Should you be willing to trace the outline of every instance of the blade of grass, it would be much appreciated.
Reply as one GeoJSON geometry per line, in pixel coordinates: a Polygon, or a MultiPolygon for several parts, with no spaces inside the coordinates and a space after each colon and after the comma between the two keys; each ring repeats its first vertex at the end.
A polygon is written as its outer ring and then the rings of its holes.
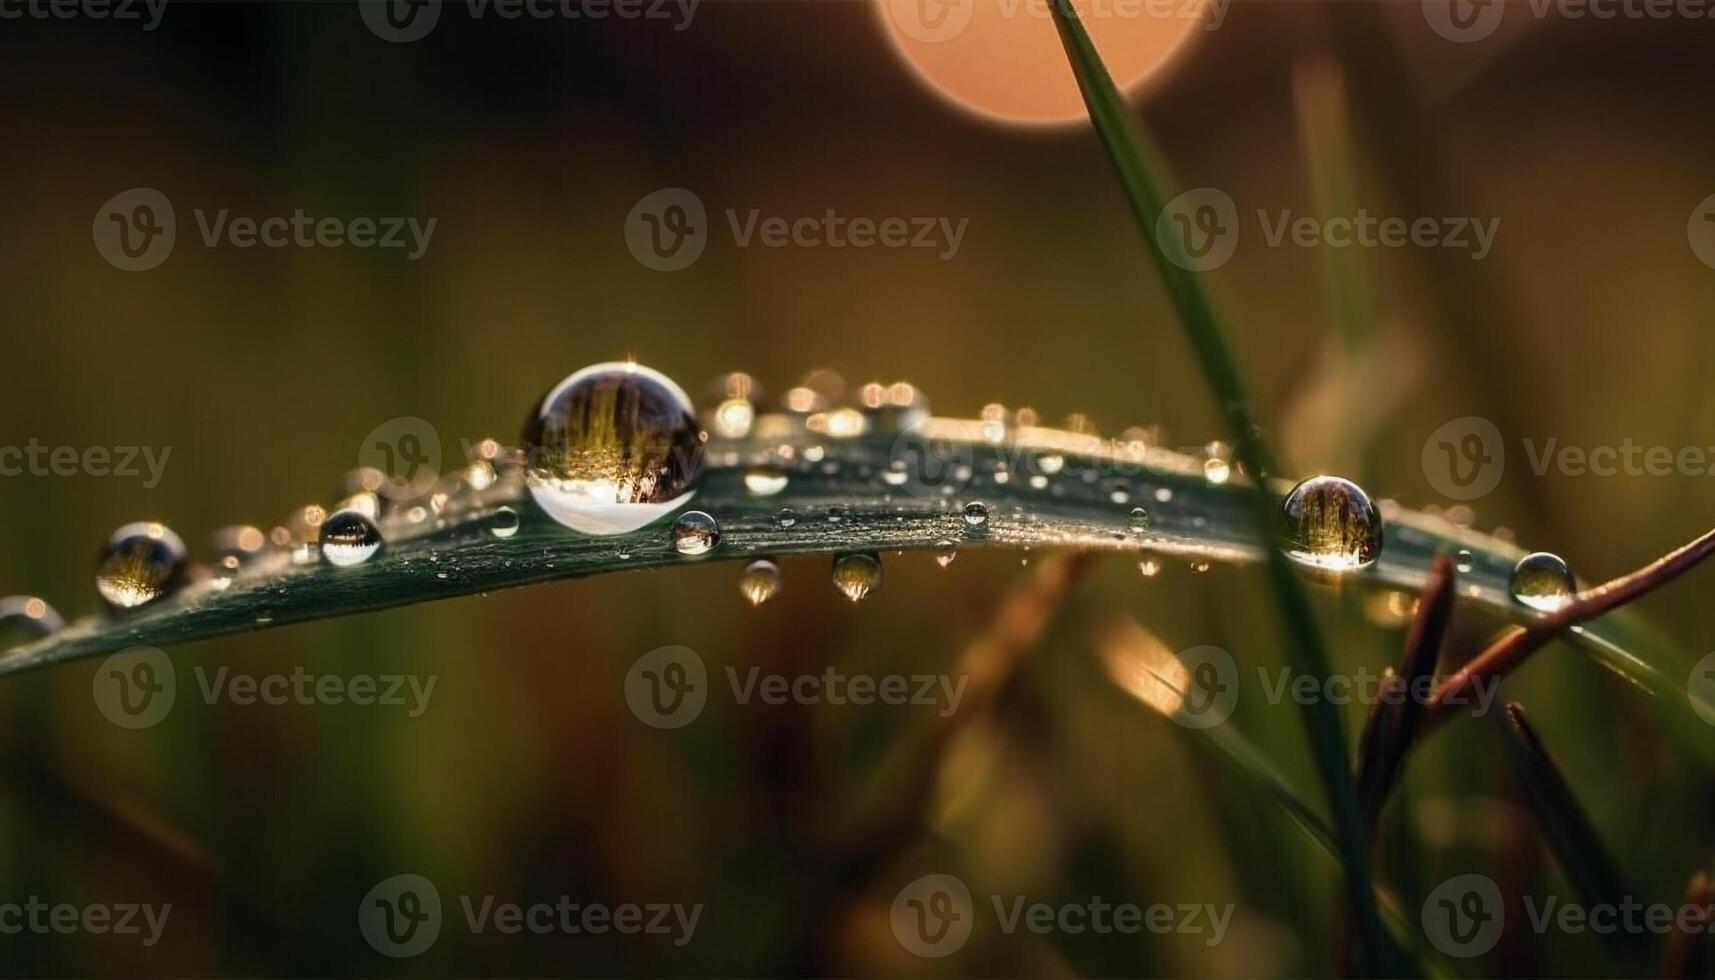
{"type": "MultiPolygon", "coordinates": [[[[1587,909],[1602,906],[1618,908],[1627,897],[1635,894],[1626,884],[1591,822],[1517,702],[1508,702],[1503,710],[1507,755],[1528,804],[1549,847],[1587,909]]],[[[1635,953],[1645,935],[1629,930],[1613,930],[1605,937],[1620,953],[1635,953]]]]}
{"type": "Polygon", "coordinates": [[[1375,838],[1381,812],[1403,765],[1422,718],[1425,703],[1411,692],[1427,685],[1434,674],[1442,641],[1450,618],[1455,591],[1455,571],[1451,560],[1444,552],[1436,557],[1405,644],[1405,653],[1398,672],[1392,671],[1360,742],[1359,754],[1358,793],[1372,843],[1375,838]]]}
{"type": "MultiPolygon", "coordinates": [[[[1142,236],[1179,314],[1179,320],[1225,420],[1239,461],[1249,473],[1258,475],[1252,496],[1259,538],[1272,526],[1277,503],[1265,478],[1279,471],[1251,413],[1243,384],[1210,300],[1183,262],[1174,262],[1152,230],[1163,208],[1160,155],[1123,99],[1069,0],[1053,0],[1054,19],[1095,130],[1112,163],[1142,236]]],[[[1304,707],[1303,720],[1334,820],[1338,844],[1343,857],[1351,915],[1357,926],[1360,971],[1389,973],[1395,958],[1388,954],[1375,905],[1364,835],[1352,779],[1342,722],[1334,707],[1317,698],[1304,707]]],[[[1332,673],[1307,596],[1288,560],[1276,547],[1264,547],[1268,573],[1299,670],[1323,679],[1332,673]]]]}

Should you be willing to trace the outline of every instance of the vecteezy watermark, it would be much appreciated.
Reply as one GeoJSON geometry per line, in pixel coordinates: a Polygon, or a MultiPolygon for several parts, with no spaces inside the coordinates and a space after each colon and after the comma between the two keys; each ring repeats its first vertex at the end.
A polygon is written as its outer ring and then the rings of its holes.
{"type": "Polygon", "coordinates": [[[160,24],[168,0],[0,0],[0,20],[62,20],[83,19],[141,23],[143,32],[153,31],[160,24]]]}
{"type": "MultiPolygon", "coordinates": [[[[1377,216],[1360,207],[1354,214],[1322,218],[1297,214],[1291,209],[1255,211],[1264,244],[1270,248],[1436,248],[1467,252],[1474,262],[1488,257],[1498,233],[1501,218],[1462,216],[1432,217],[1377,216]]],[[[1221,189],[1206,187],[1184,192],[1168,203],[1156,219],[1155,234],[1164,254],[1177,265],[1192,271],[1208,271],[1229,262],[1238,248],[1242,223],[1234,200],[1221,189]]]]}
{"type": "Polygon", "coordinates": [[[24,902],[0,902],[0,934],[11,936],[27,933],[38,935],[71,935],[75,934],[137,936],[144,947],[153,947],[159,942],[171,912],[172,904],[126,903],[93,903],[85,905],[49,902],[31,894],[24,902]]]}
{"type": "MultiPolygon", "coordinates": [[[[1556,895],[1538,896],[1527,894],[1520,897],[1525,916],[1524,924],[1533,934],[1662,935],[1678,932],[1696,935],[1715,931],[1715,907],[1688,902],[1679,905],[1643,902],[1628,894],[1616,902],[1585,903],[1565,900],[1556,895]]],[[[1499,887],[1492,879],[1480,874],[1464,874],[1445,881],[1430,893],[1421,911],[1425,934],[1438,949],[1450,956],[1468,958],[1485,954],[1499,942],[1507,922],[1505,904],[1499,887]]]]}
{"type": "Polygon", "coordinates": [[[1503,0],[1422,0],[1423,17],[1435,33],[1450,41],[1468,43],[1484,40],[1494,34],[1512,7],[1515,16],[1528,12],[1530,18],[1540,21],[1552,18],[1606,21],[1679,20],[1703,20],[1715,17],[1715,0],[1529,0],[1525,4],[1503,0]]]}
{"type": "MultiPolygon", "coordinates": [[[[464,0],[470,19],[477,20],[491,15],[504,20],[630,20],[667,22],[676,33],[690,27],[700,0],[464,0]]],[[[410,43],[426,37],[435,27],[441,16],[443,0],[359,0],[358,6],[363,21],[376,36],[393,43],[410,43]]]]}
{"type": "MultiPolygon", "coordinates": [[[[957,257],[969,224],[969,217],[921,216],[852,216],[827,207],[820,215],[769,215],[760,208],[724,210],[726,228],[736,247],[921,250],[945,261],[957,257]]],[[[686,188],[673,187],[657,190],[637,201],[624,222],[624,236],[629,251],[644,267],[663,272],[677,271],[696,263],[714,230],[701,197],[686,188]]]]}
{"type": "Polygon", "coordinates": [[[153,490],[160,482],[173,447],[125,446],[90,446],[81,449],[69,446],[46,446],[32,436],[24,446],[0,446],[0,477],[68,477],[82,475],[94,477],[143,478],[142,488],[153,490]]]}
{"type": "MultiPolygon", "coordinates": [[[[1617,443],[1582,445],[1564,442],[1559,437],[1523,437],[1519,440],[1529,471],[1539,479],[1553,473],[1561,477],[1636,478],[1684,477],[1715,478],[1715,446],[1675,446],[1641,443],[1628,436],[1617,443]]],[[[1466,416],[1446,421],[1426,438],[1421,453],[1421,465],[1427,481],[1441,496],[1460,501],[1474,500],[1493,492],[1503,475],[1508,454],[1502,434],[1493,422],[1480,416],[1466,416]]]]}
{"type": "MultiPolygon", "coordinates": [[[[893,23],[905,36],[924,43],[943,43],[960,37],[969,26],[979,5],[1005,19],[1026,18],[1051,22],[1053,0],[887,0],[885,7],[893,23]]],[[[1083,23],[1110,21],[1201,21],[1206,32],[1217,30],[1223,25],[1232,0],[1073,0],[1072,5],[1083,23]]]]}
{"type": "MultiPolygon", "coordinates": [[[[504,935],[617,935],[669,942],[680,948],[692,941],[705,905],[701,903],[588,903],[563,895],[551,901],[525,902],[500,901],[495,895],[459,895],[456,902],[465,928],[473,935],[492,933],[504,935]]],[[[358,905],[359,932],[375,951],[394,958],[411,958],[428,950],[438,938],[445,923],[442,900],[434,883],[420,874],[399,874],[377,883],[358,905]]]]}
{"type": "Polygon", "coordinates": [[[1701,200],[1694,208],[1687,222],[1687,240],[1694,254],[1705,266],[1715,268],[1715,193],[1701,200]]]}
{"type": "MultiPolygon", "coordinates": [[[[1022,931],[1038,935],[1060,934],[1193,935],[1202,937],[1205,945],[1214,946],[1223,940],[1235,908],[1234,904],[1111,902],[1098,894],[1082,902],[1033,902],[1028,895],[988,895],[995,923],[1002,932],[1009,935],[1022,931]]],[[[899,944],[908,951],[923,958],[942,958],[958,951],[970,938],[978,911],[967,885],[954,875],[941,873],[925,875],[903,886],[890,907],[890,923],[899,944]]]]}
{"type": "MultiPolygon", "coordinates": [[[[912,706],[929,707],[945,718],[958,710],[969,678],[937,674],[849,674],[829,665],[819,673],[794,674],[765,673],[755,665],[743,671],[729,665],[724,672],[733,702],[739,706],[758,705],[766,706],[799,705],[912,706]]],[[[635,717],[654,728],[671,729],[683,727],[696,719],[706,706],[710,687],[703,659],[688,646],[657,647],[635,660],[624,681],[624,696],[635,717]]]]}
{"type": "MultiPolygon", "coordinates": [[[[300,666],[286,673],[263,674],[234,673],[224,666],[211,670],[199,664],[193,669],[197,690],[205,706],[224,702],[240,706],[372,706],[402,710],[406,717],[416,719],[426,711],[438,680],[438,675],[377,674],[334,675],[312,673],[300,666]]],[[[171,660],[156,647],[134,647],[108,658],[98,667],[91,688],[97,709],[111,722],[126,729],[144,729],[158,724],[168,716],[177,700],[177,672],[171,660]]]]}
{"type": "MultiPolygon", "coordinates": [[[[201,207],[192,210],[198,235],[204,247],[262,248],[348,248],[402,250],[408,261],[417,261],[425,255],[439,218],[421,219],[415,216],[312,217],[299,207],[289,215],[258,216],[234,215],[226,207],[211,212],[201,207]]],[[[157,268],[170,256],[178,239],[175,208],[165,194],[154,188],[138,187],[117,194],[98,208],[91,231],[97,252],[118,270],[138,272],[157,268]]]]}
{"type": "Polygon", "coordinates": [[[1709,724],[1715,725],[1715,651],[1704,656],[1693,668],[1687,680],[1688,697],[1694,711],[1709,724]]]}
{"type": "Polygon", "coordinates": [[[442,461],[440,436],[437,429],[427,420],[414,416],[403,416],[390,419],[376,426],[365,435],[358,448],[357,459],[359,467],[380,472],[384,481],[378,492],[395,501],[411,500],[426,494],[438,481],[442,461]]]}

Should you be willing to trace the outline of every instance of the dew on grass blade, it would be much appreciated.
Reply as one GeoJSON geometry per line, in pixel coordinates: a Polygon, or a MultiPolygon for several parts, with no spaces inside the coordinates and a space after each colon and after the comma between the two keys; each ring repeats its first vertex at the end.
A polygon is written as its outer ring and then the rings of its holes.
{"type": "Polygon", "coordinates": [[[1375,561],[1382,549],[1382,519],[1367,493],[1355,483],[1338,477],[1322,475],[1309,478],[1296,485],[1282,503],[1279,518],[1280,543],[1288,556],[1303,564],[1326,571],[1343,572],[1364,568],[1375,561]]]}
{"type": "Polygon", "coordinates": [[[1545,612],[1555,612],[1573,600],[1576,591],[1574,579],[1565,561],[1558,556],[1547,552],[1533,552],[1520,559],[1512,570],[1509,580],[1509,590],[1514,599],[1527,607],[1545,612]]]}
{"type": "Polygon", "coordinates": [[[675,383],[657,371],[632,363],[597,363],[572,374],[549,391],[527,419],[523,430],[527,485],[536,504],[558,523],[585,533],[603,535],[631,532],[669,513],[693,496],[704,465],[704,439],[689,399],[675,383]]]}
{"type": "Polygon", "coordinates": [[[489,518],[489,530],[494,537],[504,539],[514,536],[518,531],[520,524],[520,518],[518,514],[513,508],[506,506],[501,506],[489,518]]]}
{"type": "Polygon", "coordinates": [[[1460,549],[1456,552],[1455,559],[1455,568],[1460,573],[1469,573],[1475,568],[1475,558],[1472,552],[1468,549],[1460,549]]]}
{"type": "Polygon", "coordinates": [[[679,517],[672,527],[672,538],[675,549],[681,554],[688,556],[699,556],[707,554],[718,545],[721,537],[718,525],[713,517],[701,511],[689,511],[679,517]]]}
{"type": "Polygon", "coordinates": [[[334,566],[347,567],[363,563],[376,554],[383,543],[381,534],[373,521],[365,514],[355,509],[338,510],[325,519],[320,526],[320,556],[334,566]]]}
{"type": "Polygon", "coordinates": [[[739,590],[753,606],[760,606],[773,598],[782,588],[782,575],[779,567],[773,560],[759,559],[745,566],[739,578],[739,590]]]}
{"type": "Polygon", "coordinates": [[[882,568],[879,556],[871,552],[859,552],[840,555],[834,559],[832,570],[832,580],[835,587],[852,602],[859,602],[866,598],[881,586],[882,568]]]}
{"type": "Polygon", "coordinates": [[[37,596],[16,595],[0,598],[0,644],[10,635],[16,635],[37,638],[56,632],[64,627],[64,619],[47,603],[37,596]]]}
{"type": "Polygon", "coordinates": [[[158,522],[139,522],[120,527],[110,538],[101,553],[96,574],[96,584],[99,595],[112,609],[123,610],[137,608],[159,599],[177,589],[184,580],[186,553],[184,544],[177,534],[158,522]]]}

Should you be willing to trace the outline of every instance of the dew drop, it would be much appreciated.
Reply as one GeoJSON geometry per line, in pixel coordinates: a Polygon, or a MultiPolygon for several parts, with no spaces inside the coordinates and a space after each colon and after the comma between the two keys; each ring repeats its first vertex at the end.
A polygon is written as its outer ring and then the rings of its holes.
{"type": "Polygon", "coordinates": [[[1324,475],[1309,478],[1296,485],[1282,503],[1279,519],[1279,533],[1282,546],[1290,558],[1312,567],[1339,572],[1364,568],[1375,561],[1382,547],[1382,520],[1366,492],[1353,482],[1337,477],[1324,475]]]}
{"type": "Polygon", "coordinates": [[[526,483],[537,505],[557,522],[584,533],[606,535],[634,531],[682,505],[693,495],[704,464],[704,440],[687,395],[665,375],[637,364],[612,362],[587,367],[564,379],[545,395],[525,423],[522,442],[526,457],[526,483]]]}
{"type": "Polygon", "coordinates": [[[1469,549],[1460,549],[1456,552],[1455,559],[1455,568],[1460,573],[1469,573],[1475,568],[1475,556],[1469,549]]]}
{"type": "Polygon", "coordinates": [[[1192,574],[1200,575],[1206,573],[1210,570],[1211,566],[1210,562],[1201,559],[1194,560],[1190,563],[1189,567],[1192,574]]]}
{"type": "Polygon", "coordinates": [[[1141,574],[1146,578],[1153,578],[1157,576],[1161,570],[1161,563],[1155,558],[1146,557],[1139,560],[1138,567],[1141,574]]]}
{"type": "Polygon", "coordinates": [[[841,554],[834,559],[832,570],[832,580],[835,587],[850,600],[855,603],[865,599],[880,587],[883,569],[878,555],[868,552],[841,554]]]}
{"type": "Polygon", "coordinates": [[[963,519],[966,524],[972,527],[982,527],[989,521],[989,509],[986,503],[979,501],[972,501],[963,507],[963,519]]]}
{"type": "Polygon", "coordinates": [[[782,575],[779,566],[772,560],[760,559],[747,564],[739,577],[739,590],[753,606],[759,606],[775,597],[782,587],[782,575]]]}
{"type": "Polygon", "coordinates": [[[64,619],[47,603],[37,596],[16,595],[0,598],[0,631],[7,633],[14,631],[34,639],[56,632],[64,627],[64,619]]]}
{"type": "Polygon", "coordinates": [[[1557,555],[1545,552],[1533,552],[1520,559],[1512,571],[1509,580],[1509,590],[1516,601],[1531,608],[1545,612],[1554,612],[1571,602],[1576,590],[1572,575],[1565,561],[1557,555]]]}
{"type": "Polygon", "coordinates": [[[498,475],[494,465],[486,459],[477,459],[468,465],[463,474],[464,481],[472,490],[479,491],[487,490],[496,482],[498,475]]]}
{"type": "Polygon", "coordinates": [[[497,538],[504,539],[514,536],[520,528],[520,517],[512,507],[502,506],[495,511],[490,517],[489,528],[492,535],[497,538]]]}
{"type": "Polygon", "coordinates": [[[780,467],[767,465],[756,465],[746,469],[743,475],[743,483],[749,492],[758,496],[770,496],[778,493],[785,489],[788,483],[788,476],[780,467]]]}
{"type": "Polygon", "coordinates": [[[957,557],[958,551],[954,542],[946,540],[938,542],[935,560],[941,568],[949,567],[957,557]]]}
{"type": "Polygon", "coordinates": [[[793,527],[797,522],[797,516],[795,512],[789,508],[785,508],[776,513],[774,520],[776,526],[783,529],[793,527]]]}
{"type": "Polygon", "coordinates": [[[159,599],[175,590],[184,580],[186,551],[182,541],[172,530],[157,522],[140,522],[123,526],[112,535],[101,553],[96,574],[97,592],[112,609],[121,610],[136,608],[159,599]]]}
{"type": "Polygon", "coordinates": [[[703,511],[688,511],[679,517],[672,526],[672,540],[675,548],[681,555],[698,556],[707,554],[719,544],[721,536],[718,525],[713,517],[703,511]]]}
{"type": "Polygon", "coordinates": [[[1230,476],[1230,465],[1227,460],[1216,457],[1212,457],[1205,460],[1203,466],[1205,478],[1210,484],[1217,485],[1225,484],[1230,476]]]}
{"type": "Polygon", "coordinates": [[[1132,508],[1130,512],[1130,528],[1135,533],[1141,533],[1147,529],[1149,522],[1149,516],[1147,510],[1141,506],[1132,508]]]}
{"type": "Polygon", "coordinates": [[[1065,461],[1063,454],[1052,453],[1043,456],[1037,461],[1041,474],[1054,475],[1059,473],[1064,469],[1065,461]]]}
{"type": "Polygon", "coordinates": [[[376,554],[382,546],[382,537],[374,522],[361,512],[354,510],[340,510],[329,516],[322,522],[320,529],[320,548],[322,558],[334,566],[347,567],[361,564],[376,554]]]}
{"type": "Polygon", "coordinates": [[[254,526],[239,525],[220,528],[211,537],[216,576],[230,576],[260,556],[267,541],[262,531],[254,526]]]}

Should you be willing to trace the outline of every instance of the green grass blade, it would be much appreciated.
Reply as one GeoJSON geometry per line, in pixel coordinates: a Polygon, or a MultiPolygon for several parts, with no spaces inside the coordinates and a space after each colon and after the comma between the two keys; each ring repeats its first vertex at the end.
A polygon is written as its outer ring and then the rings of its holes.
{"type": "MultiPolygon", "coordinates": [[[[1159,155],[1119,93],[1069,0],[1054,0],[1055,21],[1095,129],[1112,162],[1135,219],[1179,315],[1179,319],[1230,432],[1237,457],[1250,473],[1273,475],[1278,468],[1252,416],[1240,376],[1210,301],[1182,256],[1172,256],[1165,250],[1183,247],[1175,240],[1164,241],[1152,231],[1164,205],[1159,155]]],[[[1333,706],[1317,699],[1304,707],[1303,720],[1333,817],[1346,872],[1349,901],[1357,933],[1360,970],[1389,972],[1395,958],[1389,955],[1375,906],[1367,849],[1340,717],[1333,706]]],[[[1314,677],[1327,677],[1331,671],[1309,601],[1287,558],[1273,547],[1265,548],[1267,570],[1298,667],[1314,677]]],[[[1272,525],[1276,503],[1265,479],[1254,485],[1255,520],[1263,535],[1272,525]]]]}

